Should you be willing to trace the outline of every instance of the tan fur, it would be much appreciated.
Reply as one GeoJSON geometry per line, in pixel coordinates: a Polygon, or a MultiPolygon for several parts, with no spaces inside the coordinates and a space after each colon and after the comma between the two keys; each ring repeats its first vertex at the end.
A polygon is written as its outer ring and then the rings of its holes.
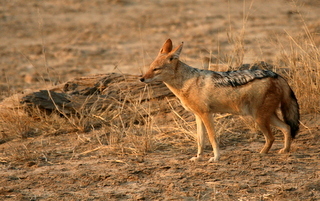
{"type": "Polygon", "coordinates": [[[153,81],[163,81],[170,90],[178,97],[185,108],[195,114],[197,126],[197,136],[198,150],[197,157],[193,157],[191,160],[196,161],[200,159],[203,153],[205,129],[206,130],[211,144],[213,148],[214,156],[209,161],[217,161],[220,156],[219,148],[214,130],[214,124],[212,116],[213,113],[229,113],[252,116],[255,121],[259,126],[265,137],[266,142],[260,153],[267,153],[271,147],[275,138],[271,132],[270,124],[276,126],[284,133],[285,139],[284,147],[280,152],[282,153],[289,152],[291,143],[294,135],[290,134],[290,126],[278,118],[276,111],[281,104],[287,104],[284,108],[284,112],[291,110],[290,117],[296,115],[293,121],[298,126],[299,113],[298,106],[295,98],[290,97],[291,89],[285,80],[280,76],[276,78],[268,77],[261,79],[256,79],[240,86],[233,87],[231,86],[219,86],[215,85],[212,72],[193,68],[184,63],[179,60],[179,56],[183,47],[183,43],[172,50],[172,42],[169,38],[164,44],[155,60],[154,60],[149,69],[141,79],[142,82],[149,83],[153,81]],[[295,106],[287,106],[292,103],[295,106]]]}

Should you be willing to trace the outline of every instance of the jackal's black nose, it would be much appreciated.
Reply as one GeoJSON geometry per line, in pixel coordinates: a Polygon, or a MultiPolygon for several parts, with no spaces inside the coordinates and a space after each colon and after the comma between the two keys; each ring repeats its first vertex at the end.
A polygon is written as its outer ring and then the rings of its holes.
{"type": "Polygon", "coordinates": [[[141,78],[140,81],[143,82],[146,80],[143,78],[141,78]]]}

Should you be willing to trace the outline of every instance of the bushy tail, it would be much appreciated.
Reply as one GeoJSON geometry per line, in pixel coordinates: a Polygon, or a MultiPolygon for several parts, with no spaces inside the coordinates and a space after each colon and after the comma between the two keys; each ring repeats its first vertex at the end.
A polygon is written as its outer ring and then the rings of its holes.
{"type": "Polygon", "coordinates": [[[291,88],[288,85],[289,90],[285,94],[281,103],[281,109],[285,123],[289,125],[290,127],[290,129],[291,137],[294,138],[299,130],[299,118],[300,120],[299,106],[295,95],[291,88]]]}

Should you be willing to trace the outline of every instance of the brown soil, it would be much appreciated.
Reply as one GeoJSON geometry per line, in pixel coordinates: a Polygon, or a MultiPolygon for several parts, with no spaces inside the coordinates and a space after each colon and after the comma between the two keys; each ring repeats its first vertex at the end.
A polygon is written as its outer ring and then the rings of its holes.
{"type": "MultiPolygon", "coordinates": [[[[291,1],[259,0],[252,2],[218,0],[214,1],[185,1],[95,0],[39,1],[5,0],[0,2],[0,53],[1,57],[0,100],[18,92],[43,88],[64,82],[76,77],[111,72],[141,74],[143,67],[152,61],[164,41],[170,37],[174,43],[185,42],[182,59],[193,66],[201,67],[202,57],[212,57],[212,61],[227,64],[251,63],[257,61],[278,62],[281,54],[280,48],[290,49],[291,45],[288,41],[289,36],[307,38],[304,28],[305,24],[315,37],[315,42],[320,43],[319,30],[319,0],[297,1],[297,8],[291,1]],[[243,24],[244,16],[248,16],[245,26],[243,61],[232,60],[228,55],[242,53],[236,49],[243,24]]],[[[276,141],[269,154],[265,155],[257,154],[265,141],[262,136],[253,134],[245,129],[220,136],[222,154],[220,162],[210,163],[204,161],[194,163],[187,160],[196,154],[196,142],[184,134],[172,132],[172,135],[158,136],[152,148],[145,153],[125,150],[107,145],[101,141],[103,132],[98,130],[87,132],[73,132],[67,129],[57,133],[36,135],[37,131],[33,131],[34,135],[0,141],[0,200],[7,200],[320,200],[320,114],[302,114],[301,129],[294,143],[290,154],[276,154],[282,145],[282,134],[276,133],[276,141]]],[[[3,139],[9,134],[0,129],[3,139]]],[[[208,148],[206,158],[208,159],[211,152],[208,148]]],[[[169,127],[174,128],[173,122],[169,127]]]]}

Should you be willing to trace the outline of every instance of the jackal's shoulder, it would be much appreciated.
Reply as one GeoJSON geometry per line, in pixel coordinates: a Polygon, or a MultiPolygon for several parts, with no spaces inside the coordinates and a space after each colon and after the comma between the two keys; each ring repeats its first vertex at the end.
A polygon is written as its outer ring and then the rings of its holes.
{"type": "Polygon", "coordinates": [[[235,71],[219,72],[215,72],[213,73],[213,77],[214,81],[217,86],[230,86],[234,87],[244,85],[256,79],[261,79],[270,77],[273,78],[277,78],[278,76],[279,75],[272,71],[266,70],[256,69],[258,70],[243,70],[235,71]]]}

